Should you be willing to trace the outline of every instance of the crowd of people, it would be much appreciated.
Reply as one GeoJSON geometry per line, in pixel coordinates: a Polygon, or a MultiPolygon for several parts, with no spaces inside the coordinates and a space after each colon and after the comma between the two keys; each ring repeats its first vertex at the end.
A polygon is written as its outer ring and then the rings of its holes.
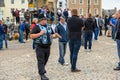
{"type": "MultiPolygon", "coordinates": [[[[36,10],[32,13],[33,17],[31,22],[30,20],[31,18],[31,14],[29,10],[26,10],[25,14],[24,12],[24,16],[25,20],[20,20],[19,13],[20,11],[16,9],[16,11],[12,10],[13,17],[17,18],[16,19],[16,24],[18,24],[18,30],[19,36],[18,41],[21,43],[25,43],[25,40],[27,41],[29,38],[29,34],[31,39],[33,39],[32,48],[35,49],[37,58],[38,66],[38,70],[41,77],[41,80],[50,80],[46,77],[45,72],[46,74],[45,66],[49,58],[50,54],[50,47],[52,43],[52,39],[55,38],[60,38],[58,39],[59,45],[59,57],[58,62],[62,65],[68,65],[68,63],[66,63],[64,57],[66,53],[67,42],[68,43],[69,43],[70,56],[71,72],[80,72],[80,68],[79,70],[76,66],[78,53],[80,49],[81,45],[83,45],[85,50],[85,51],[89,52],[92,51],[92,41],[95,40],[99,40],[99,36],[101,36],[106,35],[104,36],[111,37],[115,42],[116,40],[117,44],[119,59],[120,59],[120,15],[120,11],[119,11],[112,15],[108,16],[106,14],[105,18],[103,18],[100,16],[99,15],[93,16],[90,13],[85,16],[78,16],[78,13],[76,9],[71,10],[71,12],[68,8],[63,11],[60,9],[59,8],[56,14],[57,14],[58,24],[55,25],[57,26],[53,29],[49,23],[48,25],[48,20],[52,20],[53,23],[55,18],[54,14],[54,10],[51,11],[47,8],[43,7],[43,8],[36,10]],[[104,35],[103,33],[103,27],[104,29],[104,35]]],[[[15,26],[13,23],[9,25],[2,20],[0,20],[0,50],[4,49],[3,48],[3,41],[5,41],[5,47],[8,48],[8,43],[7,39],[9,38],[11,40],[14,32],[15,26]],[[8,38],[8,34],[9,32],[9,36],[8,38]]],[[[120,70],[120,62],[117,64],[119,64],[117,68],[113,69],[116,70],[120,70]]]]}

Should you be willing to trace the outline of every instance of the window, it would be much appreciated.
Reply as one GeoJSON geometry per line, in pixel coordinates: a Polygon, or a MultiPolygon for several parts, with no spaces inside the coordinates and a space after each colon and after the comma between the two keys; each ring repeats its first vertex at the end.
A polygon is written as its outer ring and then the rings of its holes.
{"type": "Polygon", "coordinates": [[[75,4],[76,2],[76,0],[72,0],[72,4],[75,4]]]}
{"type": "Polygon", "coordinates": [[[80,12],[80,14],[83,15],[83,9],[81,7],[80,12]]]}
{"type": "Polygon", "coordinates": [[[59,7],[62,7],[62,2],[59,2],[59,7]]]}
{"type": "Polygon", "coordinates": [[[25,0],[21,0],[21,4],[24,4],[25,2],[25,0]]]}
{"type": "Polygon", "coordinates": [[[91,4],[91,0],[87,0],[88,2],[86,3],[90,5],[91,4]]]}
{"type": "Polygon", "coordinates": [[[94,14],[97,15],[98,13],[98,9],[96,7],[94,10],[94,14]]]}
{"type": "Polygon", "coordinates": [[[14,4],[14,0],[11,0],[11,4],[14,4]]]}
{"type": "Polygon", "coordinates": [[[81,5],[83,2],[83,0],[80,0],[81,5]]]}
{"type": "Polygon", "coordinates": [[[94,0],[94,4],[98,4],[98,0],[94,0]]]}

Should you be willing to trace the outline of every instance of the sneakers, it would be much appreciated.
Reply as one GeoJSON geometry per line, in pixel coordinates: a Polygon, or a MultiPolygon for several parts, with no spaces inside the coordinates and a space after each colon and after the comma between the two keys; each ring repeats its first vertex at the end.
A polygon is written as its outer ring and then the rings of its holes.
{"type": "Polygon", "coordinates": [[[82,70],[75,68],[77,69],[71,69],[71,72],[80,72],[82,70]]]}
{"type": "Polygon", "coordinates": [[[68,63],[60,63],[59,61],[59,65],[60,64],[63,66],[68,66],[70,64],[68,63]]]}
{"type": "Polygon", "coordinates": [[[41,80],[48,80],[50,79],[45,76],[47,75],[41,75],[41,80]]]}
{"type": "Polygon", "coordinates": [[[85,49],[85,52],[91,52],[93,50],[89,49],[85,49]]]}
{"type": "Polygon", "coordinates": [[[113,69],[116,71],[120,71],[120,67],[117,67],[113,69]]]}
{"type": "Polygon", "coordinates": [[[68,66],[70,64],[67,63],[65,63],[61,65],[65,66],[68,66]]]}
{"type": "Polygon", "coordinates": [[[88,49],[88,52],[91,52],[91,49],[88,49]]]}

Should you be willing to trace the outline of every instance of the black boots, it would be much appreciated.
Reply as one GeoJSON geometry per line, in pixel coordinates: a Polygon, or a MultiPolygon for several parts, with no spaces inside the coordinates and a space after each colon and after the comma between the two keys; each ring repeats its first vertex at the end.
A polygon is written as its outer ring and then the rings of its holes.
{"type": "Polygon", "coordinates": [[[48,80],[50,79],[45,76],[47,75],[41,75],[41,80],[48,80]]]}

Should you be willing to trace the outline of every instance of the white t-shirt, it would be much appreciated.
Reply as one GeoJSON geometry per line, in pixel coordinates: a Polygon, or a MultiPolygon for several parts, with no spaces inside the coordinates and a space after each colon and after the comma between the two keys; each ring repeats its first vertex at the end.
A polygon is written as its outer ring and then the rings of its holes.
{"type": "Polygon", "coordinates": [[[69,9],[68,13],[68,17],[72,17],[71,12],[69,9]]]}

